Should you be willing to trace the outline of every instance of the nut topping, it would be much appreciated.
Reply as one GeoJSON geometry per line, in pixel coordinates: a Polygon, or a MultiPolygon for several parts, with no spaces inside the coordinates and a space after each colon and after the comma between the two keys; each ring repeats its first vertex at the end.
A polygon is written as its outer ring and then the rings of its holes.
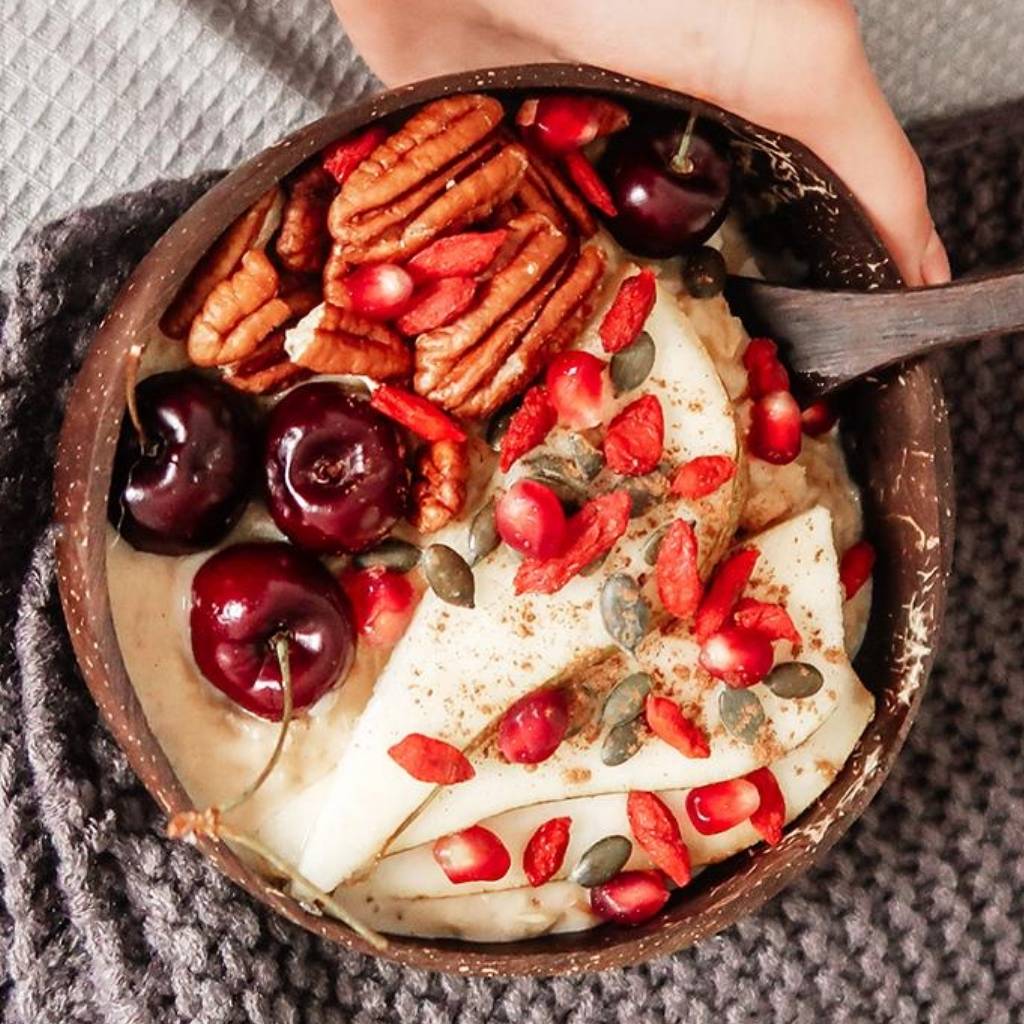
{"type": "Polygon", "coordinates": [[[467,443],[445,440],[427,444],[418,454],[413,486],[413,510],[409,518],[415,529],[424,534],[435,533],[460,514],[465,503],[469,468],[467,443]]]}
{"type": "Polygon", "coordinates": [[[238,390],[255,394],[269,394],[280,390],[310,375],[309,371],[290,361],[284,347],[285,331],[280,329],[275,331],[248,358],[224,368],[224,381],[238,390]]]}
{"type": "Polygon", "coordinates": [[[312,163],[295,175],[287,186],[287,197],[283,207],[280,232],[275,247],[278,258],[285,268],[296,272],[317,273],[323,269],[330,241],[326,225],[326,215],[337,189],[335,181],[319,163],[312,163]]]}

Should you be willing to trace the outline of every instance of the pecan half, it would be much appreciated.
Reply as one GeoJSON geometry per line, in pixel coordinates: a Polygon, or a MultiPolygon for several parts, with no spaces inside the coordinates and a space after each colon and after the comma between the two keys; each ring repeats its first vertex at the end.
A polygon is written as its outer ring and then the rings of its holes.
{"type": "Polygon", "coordinates": [[[276,392],[311,375],[311,371],[297,365],[290,360],[284,346],[285,331],[280,329],[273,332],[248,359],[223,367],[225,382],[241,391],[257,394],[267,394],[276,392]]]}
{"type": "Polygon", "coordinates": [[[525,209],[544,213],[550,217],[552,207],[561,215],[554,218],[555,223],[564,223],[565,218],[574,225],[582,238],[590,238],[598,228],[588,204],[553,163],[531,148],[528,152],[529,167],[518,192],[517,197],[525,209]]]}
{"type": "Polygon", "coordinates": [[[325,303],[314,309],[286,333],[285,349],[293,362],[315,372],[329,374],[364,375],[376,380],[385,380],[407,376],[412,370],[412,355],[401,335],[386,325],[372,321],[348,310],[325,303]]]}
{"type": "Polygon", "coordinates": [[[193,268],[179,291],[161,318],[159,326],[164,334],[177,340],[185,338],[193,321],[214,289],[237,269],[244,253],[253,247],[282,194],[276,185],[266,193],[227,228],[193,268]]]}
{"type": "Polygon", "coordinates": [[[468,447],[465,441],[438,441],[425,445],[417,455],[413,484],[413,508],[409,518],[414,528],[424,534],[435,533],[460,514],[465,504],[469,468],[468,447]]]}
{"type": "Polygon", "coordinates": [[[541,214],[526,214],[509,222],[510,233],[503,265],[484,286],[473,306],[450,325],[420,335],[416,341],[416,367],[415,386],[419,392],[449,408],[458,403],[448,386],[476,373],[473,352],[481,343],[487,350],[485,371],[493,372],[504,358],[508,347],[491,342],[487,335],[515,310],[517,306],[541,285],[547,273],[568,248],[568,238],[541,214]]]}
{"type": "Polygon", "coordinates": [[[329,207],[337,191],[337,184],[318,161],[300,169],[286,184],[286,197],[282,212],[280,231],[276,241],[275,250],[282,266],[295,272],[316,273],[323,269],[330,243],[326,220],[329,207]]]}

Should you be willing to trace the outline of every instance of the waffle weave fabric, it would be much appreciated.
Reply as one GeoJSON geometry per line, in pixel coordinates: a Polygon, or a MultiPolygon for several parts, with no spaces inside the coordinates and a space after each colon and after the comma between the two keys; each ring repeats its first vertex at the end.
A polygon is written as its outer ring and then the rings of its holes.
{"type": "MultiPolygon", "coordinates": [[[[998,339],[943,358],[958,472],[959,536],[945,643],[917,723],[897,767],[871,807],[823,862],[756,915],[696,948],[637,968],[566,980],[472,980],[404,969],[336,949],[272,915],[214,872],[189,848],[163,840],[159,814],[101,724],[73,663],[55,592],[48,478],[63,399],[93,331],[124,277],[160,233],[213,179],[166,181],[55,222],[23,242],[0,289],[0,597],[0,1014],[10,1024],[83,1024],[355,1022],[541,1024],[795,1022],[941,1022],[1007,1024],[1024,1019],[1024,704],[1024,460],[1024,337],[998,339]]],[[[937,219],[959,272],[1024,257],[1024,104],[925,128],[916,138],[930,173],[937,219]]]]}

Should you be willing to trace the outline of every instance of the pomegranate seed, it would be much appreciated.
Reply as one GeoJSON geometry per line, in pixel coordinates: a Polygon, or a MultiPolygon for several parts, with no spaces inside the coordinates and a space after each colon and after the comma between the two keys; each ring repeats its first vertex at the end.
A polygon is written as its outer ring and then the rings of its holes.
{"type": "Polygon", "coordinates": [[[552,879],[562,866],[570,838],[571,817],[558,817],[547,821],[537,828],[525,847],[523,855],[523,868],[529,884],[535,888],[552,879]]]}
{"type": "Polygon", "coordinates": [[[732,688],[746,688],[757,684],[772,670],[774,658],[771,642],[760,633],[738,626],[725,626],[706,640],[702,646],[699,657],[699,664],[713,676],[720,679],[732,688]]]}
{"type": "Polygon", "coordinates": [[[569,725],[569,701],[566,691],[560,688],[541,690],[527,695],[512,705],[501,718],[498,728],[498,746],[506,760],[512,763],[531,764],[542,762],[552,755],[564,737],[569,725]]]}
{"type": "Polygon", "coordinates": [[[661,404],[655,395],[644,395],[621,410],[610,423],[605,437],[603,450],[608,467],[615,472],[627,476],[641,476],[654,471],[662,455],[664,439],[664,420],[661,404]]]}
{"type": "Polygon", "coordinates": [[[753,455],[767,462],[778,465],[791,463],[800,454],[802,427],[799,407],[793,396],[786,391],[778,390],[769,393],[758,399],[752,406],[750,431],[748,437],[748,447],[753,455]]]}
{"type": "Polygon", "coordinates": [[[715,455],[697,457],[683,464],[676,470],[671,486],[672,493],[687,500],[699,500],[712,494],[734,477],[737,471],[736,460],[729,456],[715,455]]]}
{"type": "Polygon", "coordinates": [[[758,787],[746,778],[718,782],[692,789],[687,795],[686,806],[691,821],[696,830],[704,835],[714,835],[725,831],[750,818],[758,809],[760,802],[758,787]]]}
{"type": "Polygon", "coordinates": [[[605,363],[591,354],[580,350],[572,350],[559,354],[549,365],[546,376],[546,383],[550,400],[557,413],[559,422],[568,427],[579,430],[592,428],[602,423],[609,413],[611,401],[611,389],[605,363]]]}
{"type": "Polygon", "coordinates": [[[875,550],[869,542],[862,540],[851,546],[842,557],[839,569],[840,580],[844,589],[846,600],[851,600],[871,576],[876,558],[875,550]]]}
{"type": "Polygon", "coordinates": [[[785,608],[781,604],[763,602],[748,598],[744,598],[739,601],[733,614],[733,621],[738,625],[762,634],[769,641],[786,640],[795,645],[801,644],[801,637],[785,608]]]}
{"type": "Polygon", "coordinates": [[[414,589],[406,576],[378,565],[366,569],[347,573],[341,578],[342,585],[352,607],[355,626],[360,636],[371,646],[393,646],[404,632],[414,612],[416,597],[414,589]]]}
{"type": "Polygon", "coordinates": [[[655,865],[662,871],[678,886],[685,886],[691,880],[691,864],[689,852],[681,837],[679,825],[674,815],[664,802],[654,793],[643,791],[631,791],[627,799],[627,814],[633,836],[655,865]]]}
{"type": "Polygon", "coordinates": [[[758,399],[770,393],[778,391],[788,391],[790,386],[789,375],[782,363],[775,359],[771,359],[754,365],[748,372],[748,390],[752,398],[758,399]]]}
{"type": "Polygon", "coordinates": [[[661,872],[654,870],[621,872],[605,883],[590,889],[590,902],[592,911],[603,920],[631,926],[640,924],[657,914],[668,900],[669,891],[661,872]]]}
{"type": "Polygon", "coordinates": [[[411,776],[419,781],[443,785],[451,785],[474,778],[475,772],[465,755],[457,748],[443,741],[414,732],[388,749],[388,755],[411,776]]]}
{"type": "Polygon", "coordinates": [[[515,483],[497,502],[495,509],[495,523],[502,540],[516,551],[531,558],[544,559],[555,557],[561,553],[566,543],[566,518],[562,504],[551,489],[538,481],[524,479],[515,483]]]}
{"type": "Polygon", "coordinates": [[[405,269],[394,264],[363,265],[346,277],[344,281],[352,308],[356,312],[371,319],[386,320],[400,316],[406,309],[412,296],[414,287],[413,279],[405,269]]]}
{"type": "Polygon", "coordinates": [[[620,130],[629,124],[629,114],[624,108],[608,100],[574,94],[559,93],[526,100],[519,109],[516,119],[517,124],[528,131],[529,138],[548,153],[557,155],[566,153],[586,145],[597,138],[620,130]]]}
{"type": "Polygon", "coordinates": [[[750,340],[743,354],[743,365],[749,371],[755,367],[773,361],[777,361],[777,346],[773,340],[763,337],[755,337],[750,340]]]}
{"type": "Polygon", "coordinates": [[[836,424],[838,417],[835,411],[827,401],[819,400],[806,407],[801,414],[802,431],[810,437],[818,437],[828,433],[836,424]]]}
{"type": "Polygon", "coordinates": [[[701,759],[709,757],[710,749],[707,737],[701,728],[685,717],[679,706],[671,699],[653,694],[649,694],[645,703],[645,718],[648,726],[655,735],[687,757],[701,759]]]}
{"type": "Polygon", "coordinates": [[[468,882],[499,880],[508,872],[511,862],[508,850],[495,834],[482,826],[476,825],[459,832],[439,838],[433,845],[433,856],[450,881],[456,884],[468,882]]]}
{"type": "Polygon", "coordinates": [[[750,578],[759,556],[758,550],[753,548],[743,548],[730,555],[720,563],[696,614],[694,630],[697,641],[701,643],[723,626],[731,614],[750,578]]]}
{"type": "Polygon", "coordinates": [[[760,768],[743,777],[757,788],[759,796],[759,806],[750,818],[750,823],[769,845],[777,845],[781,840],[786,814],[785,800],[774,774],[767,768],[760,768]]]}

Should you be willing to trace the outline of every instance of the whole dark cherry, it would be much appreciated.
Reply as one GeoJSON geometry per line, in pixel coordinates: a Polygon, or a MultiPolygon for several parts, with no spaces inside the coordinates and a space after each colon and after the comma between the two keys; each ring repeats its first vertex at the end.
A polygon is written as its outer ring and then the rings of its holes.
{"type": "Polygon", "coordinates": [[[268,421],[264,453],[268,508],[276,524],[287,537],[303,548],[323,553],[356,552],[369,548],[385,536],[407,509],[409,477],[400,439],[392,422],[335,382],[315,382],[292,390],[277,404],[268,421]]]}
{"type": "Polygon", "coordinates": [[[269,720],[281,720],[283,708],[282,674],[276,644],[277,637],[286,637],[295,710],[308,707],[347,675],[353,662],[356,639],[350,606],[334,576],[315,558],[283,543],[244,543],[220,550],[204,562],[194,577],[191,596],[190,628],[193,656],[200,671],[213,685],[246,710],[269,720]]]}
{"type": "Polygon", "coordinates": [[[147,377],[137,386],[136,398],[146,444],[126,416],[114,460],[108,513],[111,522],[133,546],[142,550],[165,554],[181,554],[213,546],[227,534],[241,515],[256,480],[257,449],[252,440],[253,426],[240,397],[225,386],[189,372],[168,372],[147,377]]]}
{"type": "Polygon", "coordinates": [[[685,128],[683,121],[643,120],[613,138],[601,162],[601,170],[619,214],[606,222],[609,230],[624,247],[642,257],[665,258],[696,247],[712,235],[724,218],[729,201],[731,178],[729,162],[715,142],[705,134],[694,131],[683,154],[681,150],[685,128]]]}

